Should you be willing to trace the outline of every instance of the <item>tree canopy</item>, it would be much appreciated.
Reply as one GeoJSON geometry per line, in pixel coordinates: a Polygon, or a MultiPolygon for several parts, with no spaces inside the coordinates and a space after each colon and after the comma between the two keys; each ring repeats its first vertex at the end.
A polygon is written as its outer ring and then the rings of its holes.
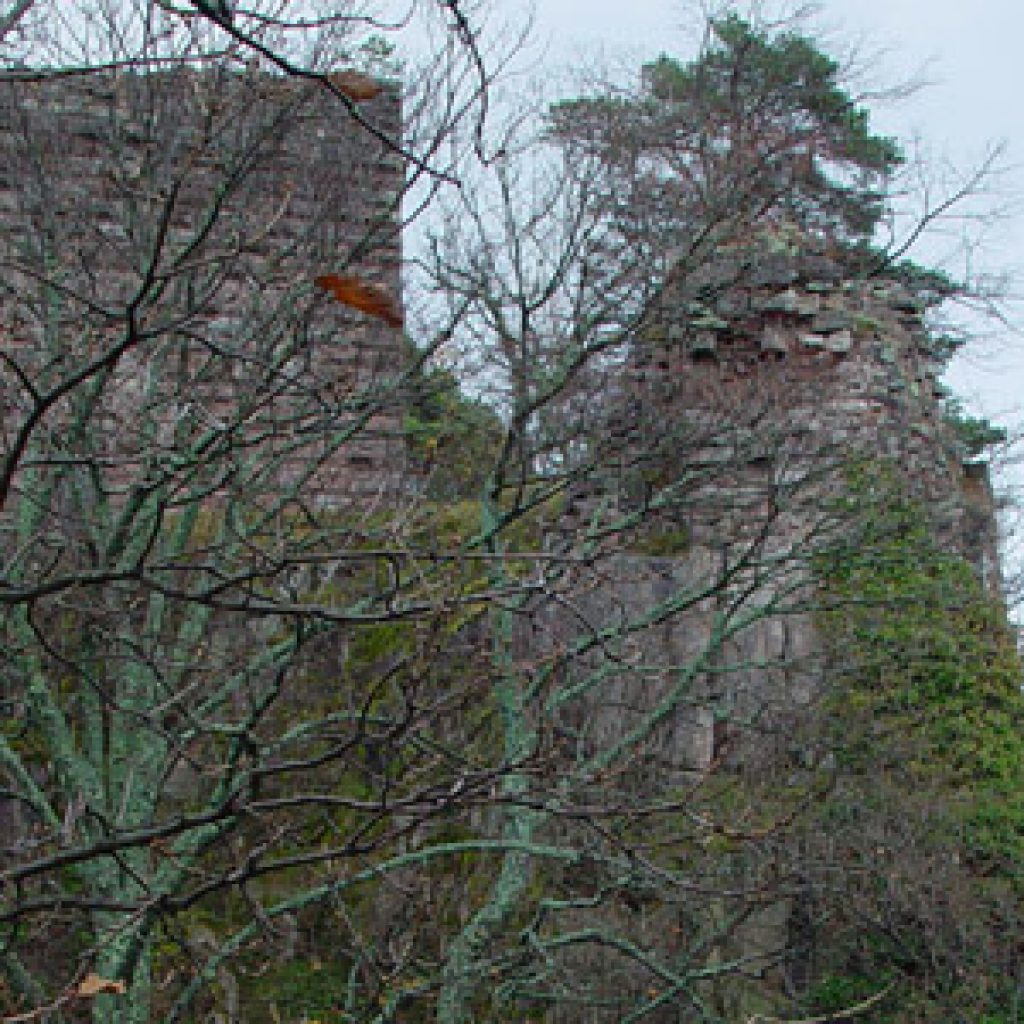
{"type": "Polygon", "coordinates": [[[578,98],[554,105],[550,117],[552,136],[574,148],[597,156],[607,171],[609,194],[626,225],[655,218],[667,224],[669,234],[707,229],[709,219],[727,218],[747,224],[787,224],[845,246],[869,242],[885,207],[887,178],[905,159],[897,141],[871,131],[869,113],[844,84],[842,66],[822,51],[814,40],[795,32],[771,32],[732,14],[711,22],[706,48],[691,62],[664,55],[642,68],[638,94],[578,98]]]}

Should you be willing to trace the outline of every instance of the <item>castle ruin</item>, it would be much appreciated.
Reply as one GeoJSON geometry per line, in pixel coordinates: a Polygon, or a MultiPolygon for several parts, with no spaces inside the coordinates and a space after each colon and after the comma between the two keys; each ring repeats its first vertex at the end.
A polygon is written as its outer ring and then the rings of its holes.
{"type": "MultiPolygon", "coordinates": [[[[319,274],[351,275],[401,302],[399,209],[404,163],[392,147],[354,126],[341,104],[316,85],[225,65],[201,69],[184,66],[169,70],[107,72],[22,82],[7,80],[0,87],[0,258],[4,266],[0,329],[8,359],[0,371],[4,455],[10,454],[25,423],[32,423],[32,446],[50,457],[81,460],[103,492],[113,495],[188,471],[172,465],[190,438],[220,433],[205,442],[205,486],[218,490],[257,445],[273,452],[248,485],[263,491],[315,474],[303,487],[321,506],[396,488],[404,463],[400,409],[387,384],[402,363],[399,331],[336,303],[313,285],[319,274]],[[107,380],[89,417],[104,439],[68,429],[82,411],[73,406],[85,390],[65,383],[97,359],[107,380]]],[[[396,88],[384,85],[361,109],[383,138],[401,138],[400,104],[396,88]]]]}

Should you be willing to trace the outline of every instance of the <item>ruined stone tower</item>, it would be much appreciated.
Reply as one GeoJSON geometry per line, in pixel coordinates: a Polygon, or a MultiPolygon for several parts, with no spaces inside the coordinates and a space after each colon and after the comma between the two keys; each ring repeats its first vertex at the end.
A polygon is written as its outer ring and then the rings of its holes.
{"type": "Polygon", "coordinates": [[[614,440],[616,457],[569,502],[574,530],[639,511],[641,524],[607,572],[612,583],[589,596],[583,605],[592,624],[643,612],[675,592],[686,595],[677,618],[637,631],[626,662],[651,661],[666,668],[640,687],[623,672],[622,690],[604,709],[593,711],[593,728],[609,741],[633,714],[650,713],[673,687],[671,665],[692,668],[687,710],[666,718],[658,744],[666,757],[685,771],[706,769],[714,760],[716,723],[749,740],[732,745],[737,759],[757,761],[765,737],[822,693],[824,651],[815,625],[816,558],[850,530],[848,481],[858,465],[882,466],[908,500],[918,503],[940,548],[965,557],[989,592],[998,599],[1000,585],[996,517],[987,464],[966,446],[943,409],[942,354],[926,323],[929,307],[940,297],[902,283],[898,275],[854,278],[814,245],[784,246],[770,239],[722,254],[679,284],[670,283],[640,332],[610,392],[603,431],[614,440]],[[732,599],[748,619],[724,639],[714,640],[715,618],[732,599]]]}
{"type": "Polygon", "coordinates": [[[945,365],[941,344],[925,322],[930,307],[943,297],[925,287],[910,288],[897,273],[869,277],[849,276],[840,263],[805,241],[787,245],[771,240],[717,258],[677,288],[671,283],[631,357],[627,372],[636,431],[654,419],[691,421],[691,429],[704,422],[708,458],[722,461],[728,452],[741,459],[748,482],[767,472],[783,450],[791,468],[858,456],[886,461],[897,469],[909,493],[931,508],[942,545],[967,557],[991,592],[998,593],[999,577],[995,512],[986,462],[961,439],[943,406],[947,391],[938,379],[945,365]]]}
{"type": "MultiPolygon", "coordinates": [[[[399,92],[389,85],[361,106],[380,139],[358,125],[323,88],[252,69],[182,66],[172,70],[108,72],[35,81],[5,81],[0,92],[0,220],[5,294],[0,296],[0,338],[38,388],[57,386],[69,367],[103,360],[115,377],[101,400],[105,451],[88,450],[100,442],[76,441],[81,457],[92,461],[100,486],[113,493],[152,475],[161,461],[178,458],[183,433],[222,428],[220,474],[237,474],[227,447],[243,455],[259,443],[272,453],[265,473],[252,478],[251,488],[267,490],[315,474],[302,487],[315,505],[330,505],[396,486],[404,464],[400,408],[387,389],[401,362],[399,330],[333,302],[313,286],[318,274],[351,275],[400,302],[399,198],[404,175],[402,158],[383,140],[401,138],[399,92]]],[[[8,363],[0,373],[6,448],[33,414],[34,399],[8,363]]],[[[33,433],[34,443],[60,450],[75,414],[71,390],[48,408],[33,433]]]]}
{"type": "MultiPolygon", "coordinates": [[[[742,908],[710,954],[699,936],[710,933],[706,904],[692,911],[685,896],[635,905],[606,900],[600,921],[675,965],[687,940],[712,962],[733,958],[747,966],[715,998],[721,1020],[756,1020],[804,985],[814,953],[801,928],[814,895],[807,880],[822,849],[832,857],[829,832],[809,830],[787,847],[785,813],[765,809],[798,793],[813,804],[816,786],[845,755],[843,731],[858,654],[830,643],[822,558],[855,548],[862,536],[858,511],[857,470],[877,469],[893,487],[878,489],[881,500],[905,500],[941,549],[966,559],[992,596],[1000,592],[995,514],[986,464],[965,444],[943,409],[942,352],[927,326],[929,306],[940,297],[891,276],[853,277],[819,250],[765,243],[728,252],[668,287],[640,329],[609,390],[601,438],[614,455],[571,501],[572,535],[627,537],[601,563],[601,582],[571,592],[572,618],[558,609],[545,624],[552,651],[586,650],[568,670],[577,701],[564,701],[557,724],[579,760],[634,743],[605,783],[627,807],[662,800],[690,818],[663,846],[683,863],[706,843],[721,892],[717,913],[742,908]]],[[[644,994],[642,976],[601,950],[578,954],[572,966],[611,1002],[624,991],[644,994]]],[[[896,603],[888,607],[884,595],[875,611],[883,618],[907,612],[896,603]]],[[[670,1006],[650,1013],[655,1022],[679,1020],[670,1006]]]]}

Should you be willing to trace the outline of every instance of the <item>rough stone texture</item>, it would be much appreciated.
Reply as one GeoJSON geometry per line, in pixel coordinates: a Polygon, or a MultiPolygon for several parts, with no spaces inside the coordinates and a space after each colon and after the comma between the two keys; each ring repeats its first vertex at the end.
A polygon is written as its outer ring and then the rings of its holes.
{"type": "MultiPolygon", "coordinates": [[[[944,418],[940,400],[945,393],[937,377],[941,370],[917,299],[895,280],[815,280],[809,273],[817,268],[813,254],[771,254],[762,268],[722,286],[695,308],[692,281],[675,293],[670,289],[658,315],[651,318],[645,337],[636,347],[628,370],[618,430],[634,432],[639,447],[648,439],[652,424],[676,423],[704,421],[707,459],[737,462],[741,440],[751,450],[741,475],[752,476],[758,462],[757,443],[764,472],[777,471],[784,450],[789,467],[859,454],[893,460],[911,491],[931,508],[942,541],[969,559],[994,594],[1000,586],[994,508],[985,464],[967,457],[944,418]],[[725,309],[728,323],[708,342],[705,322],[725,309]]],[[[694,458],[692,450],[682,453],[682,462],[694,458]]]]}
{"type": "MultiPolygon", "coordinates": [[[[667,292],[656,316],[652,316],[609,402],[607,431],[619,439],[621,458],[574,500],[574,523],[586,522],[602,502],[616,513],[646,505],[649,527],[686,538],[675,557],[654,560],[624,555],[608,572],[611,583],[586,597],[588,620],[600,626],[638,616],[672,594],[708,593],[665,620],[660,629],[636,632],[630,664],[662,664],[665,677],[710,655],[693,679],[679,727],[688,733],[689,753],[677,752],[676,763],[708,767],[714,745],[705,711],[749,734],[772,731],[819,693],[820,647],[810,610],[811,557],[847,529],[837,503],[845,493],[850,467],[862,459],[886,459],[928,512],[940,543],[966,557],[994,596],[1000,585],[995,509],[986,465],[966,456],[943,414],[937,360],[917,300],[896,281],[819,279],[808,275],[822,268],[815,254],[771,253],[760,266],[707,269],[706,279],[667,292]],[[741,626],[713,644],[710,624],[715,610],[742,592],[741,626]]],[[[653,707],[665,694],[657,672],[645,675],[643,685],[625,671],[609,707],[653,707]]],[[[606,741],[625,726],[621,713],[590,711],[606,741]]],[[[765,741],[735,745],[739,759],[756,763],[765,741]]]]}
{"type": "MultiPolygon", "coordinates": [[[[322,273],[348,274],[378,285],[400,303],[400,245],[397,204],[404,173],[401,158],[361,129],[323,89],[255,71],[213,67],[162,72],[102,74],[32,83],[5,82],[0,89],[0,259],[5,270],[0,303],[0,338],[42,390],[135,330],[147,336],[113,365],[114,375],[94,419],[106,436],[104,452],[90,451],[112,491],[144,476],[146,459],[175,457],[175,428],[187,418],[193,429],[238,421],[237,451],[268,437],[273,466],[255,486],[272,488],[318,466],[308,490],[321,505],[395,486],[404,464],[399,406],[385,386],[401,367],[399,331],[317,294],[312,281],[322,273]],[[265,371],[276,359],[286,373],[270,386],[265,371]],[[336,440],[323,451],[326,424],[336,440]]],[[[32,409],[31,399],[7,364],[0,372],[5,449],[32,409]]],[[[367,118],[394,139],[401,136],[398,94],[390,87],[362,107],[367,118]]],[[[61,447],[60,431],[75,415],[70,399],[53,407],[36,433],[46,446],[61,447]]]]}
{"type": "MultiPolygon", "coordinates": [[[[581,620],[548,627],[560,650],[587,632],[612,637],[576,664],[581,698],[560,724],[587,741],[583,754],[612,746],[661,707],[672,706],[631,753],[628,770],[638,800],[699,790],[700,780],[734,772],[742,794],[756,793],[758,782],[800,780],[821,749],[807,732],[817,698],[829,691],[828,663],[815,623],[814,556],[851,527],[843,506],[852,465],[887,458],[909,493],[922,502],[939,543],[967,558],[994,596],[1000,591],[995,515],[986,465],[967,457],[943,415],[937,360],[918,303],[895,281],[820,279],[821,262],[805,255],[774,253],[759,266],[706,272],[704,280],[669,289],[608,398],[606,433],[617,440],[618,458],[572,502],[575,525],[600,524],[643,508],[646,522],[604,566],[605,580],[574,600],[581,620]],[[664,558],[636,554],[660,535],[676,539],[677,552],[664,558]],[[671,612],[652,618],[651,612],[674,602],[671,612]]],[[[729,1020],[777,1012],[770,1000],[784,988],[777,968],[758,965],[756,958],[784,948],[801,912],[798,898],[771,898],[732,932],[719,954],[753,958],[744,981],[725,984],[719,1011],[729,1020]]],[[[664,917],[621,914],[623,927],[672,961],[671,930],[697,925],[664,917]]],[[[609,956],[595,953],[584,967],[609,982],[600,990],[610,998],[641,984],[609,956]]],[[[733,881],[756,890],[763,864],[754,855],[733,881]]],[[[674,1021],[671,1010],[650,1019],[674,1021]]]]}

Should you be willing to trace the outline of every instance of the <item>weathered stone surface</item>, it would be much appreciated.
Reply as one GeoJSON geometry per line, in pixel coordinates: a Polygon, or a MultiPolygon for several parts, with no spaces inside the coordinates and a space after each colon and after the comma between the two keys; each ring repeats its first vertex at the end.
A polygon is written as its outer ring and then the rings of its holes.
{"type": "Polygon", "coordinates": [[[731,327],[730,322],[709,312],[705,312],[691,318],[689,325],[699,331],[726,331],[731,327]]]}
{"type": "Polygon", "coordinates": [[[834,353],[843,354],[850,352],[853,345],[853,336],[850,330],[844,329],[825,335],[824,340],[825,348],[829,351],[834,353]]]}
{"type": "Polygon", "coordinates": [[[762,300],[758,305],[761,310],[772,312],[795,313],[799,312],[801,298],[795,289],[789,288],[784,291],[762,300]]]}
{"type": "MultiPolygon", "coordinates": [[[[679,789],[688,773],[712,767],[752,781],[778,771],[790,772],[802,752],[796,724],[831,683],[814,617],[809,549],[831,529],[844,530],[823,513],[848,486],[849,458],[888,459],[925,510],[941,543],[970,561],[987,587],[999,587],[994,507],[984,465],[961,465],[937,395],[936,364],[919,324],[909,324],[897,289],[851,280],[838,289],[810,292],[820,305],[810,325],[803,311],[810,306],[799,283],[765,289],[763,274],[737,288],[750,302],[742,324],[719,341],[715,359],[674,366],[659,381],[633,379],[646,481],[666,481],[642,490],[642,500],[654,506],[675,488],[674,523],[686,525],[687,551],[665,561],[623,556],[608,570],[606,586],[589,594],[583,618],[599,629],[629,621],[674,595],[695,595],[691,604],[678,600],[679,612],[637,629],[614,655],[625,669],[616,675],[608,699],[586,711],[592,733],[608,743],[659,708],[667,708],[639,758],[659,766],[649,784],[679,789]],[[715,615],[729,605],[726,593],[743,593],[732,632],[715,615]],[[657,453],[657,439],[679,437],[657,453]],[[751,552],[749,576],[741,567],[751,552]],[[686,689],[671,697],[680,679],[686,689]]],[[[732,933],[729,954],[754,956],[783,945],[794,907],[786,898],[766,901],[732,933]]],[[[727,1019],[745,1020],[761,1011],[735,1003],[727,1019]]],[[[751,1001],[770,987],[750,977],[751,1001]]],[[[662,948],[664,938],[653,934],[651,948],[662,948]]]]}
{"type": "MultiPolygon", "coordinates": [[[[334,303],[315,304],[303,326],[305,349],[287,366],[292,382],[248,420],[238,412],[251,394],[245,378],[267,353],[235,358],[236,347],[266,344],[306,304],[316,276],[329,272],[352,274],[401,302],[401,248],[397,199],[404,185],[402,159],[343,115],[324,91],[266,74],[223,66],[143,73],[123,72],[0,84],[0,172],[0,223],[8,254],[39,234],[43,206],[52,226],[53,272],[82,303],[68,303],[64,322],[50,327],[75,340],[102,335],[95,310],[126,310],[139,291],[163,196],[173,195],[160,271],[168,276],[159,301],[141,303],[147,329],[165,320],[165,337],[193,337],[197,367],[212,351],[224,353],[223,370],[192,374],[188,396],[152,395],[144,410],[143,381],[153,369],[132,352],[118,364],[118,382],[105,409],[112,447],[106,486],[115,491],[143,473],[147,456],[138,427],[140,410],[162,437],[186,403],[214,425],[239,419],[255,432],[281,435],[276,481],[283,486],[320,466],[307,491],[313,505],[330,505],[398,486],[406,464],[399,402],[380,402],[367,420],[367,402],[401,371],[401,334],[393,327],[334,303]],[[340,444],[329,458],[315,448],[326,409],[336,424],[350,417],[359,442],[340,444]],[[195,244],[190,260],[178,267],[169,254],[195,244]]],[[[398,89],[387,88],[362,106],[364,115],[388,137],[402,137],[398,89]]],[[[27,352],[41,349],[31,329],[19,329],[10,335],[27,352]]],[[[6,333],[13,304],[0,300],[0,333],[6,333]]],[[[7,424],[25,411],[12,402],[1,413],[7,424]]]]}
{"type": "Polygon", "coordinates": [[[795,312],[801,316],[806,317],[810,317],[815,315],[821,307],[821,299],[817,295],[803,291],[798,291],[795,307],[795,312]]]}
{"type": "Polygon", "coordinates": [[[734,318],[743,316],[749,312],[751,307],[750,298],[744,293],[725,293],[716,301],[716,310],[721,317],[728,318],[734,318]]]}
{"type": "Polygon", "coordinates": [[[813,318],[810,329],[816,333],[825,334],[852,329],[854,325],[854,317],[848,312],[844,310],[830,309],[819,313],[813,318]]]}
{"type": "Polygon", "coordinates": [[[784,254],[766,254],[752,270],[749,276],[749,283],[756,287],[764,287],[776,285],[786,286],[797,280],[799,275],[792,259],[784,254]]]}
{"type": "Polygon", "coordinates": [[[762,332],[760,340],[762,350],[770,352],[787,353],[790,349],[790,336],[785,330],[771,325],[767,325],[762,332]]]}
{"type": "Polygon", "coordinates": [[[717,349],[717,342],[714,332],[707,330],[702,330],[694,333],[688,339],[688,348],[691,353],[699,355],[707,355],[714,354],[717,349]]]}
{"type": "Polygon", "coordinates": [[[823,335],[812,333],[804,333],[799,338],[800,342],[805,348],[814,349],[825,349],[825,339],[823,335]]]}

